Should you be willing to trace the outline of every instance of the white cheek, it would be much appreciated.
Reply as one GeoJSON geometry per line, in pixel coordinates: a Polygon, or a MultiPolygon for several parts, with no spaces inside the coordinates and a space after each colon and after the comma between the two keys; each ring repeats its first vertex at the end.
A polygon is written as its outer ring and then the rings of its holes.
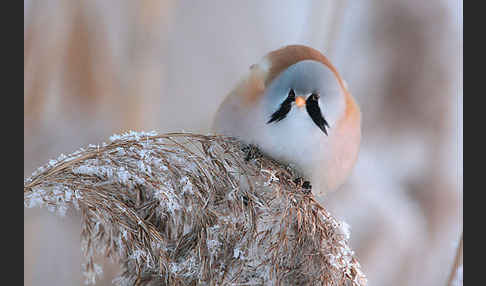
{"type": "Polygon", "coordinates": [[[338,92],[337,93],[331,94],[325,98],[321,98],[319,104],[322,114],[328,123],[331,129],[336,125],[339,119],[343,115],[345,107],[344,96],[338,92]]]}
{"type": "Polygon", "coordinates": [[[297,108],[294,105],[288,115],[281,121],[268,124],[265,128],[265,134],[262,139],[258,144],[263,151],[276,159],[291,163],[306,175],[309,175],[312,169],[321,158],[321,149],[322,145],[327,139],[325,134],[317,127],[308,114],[305,108],[297,108]]]}

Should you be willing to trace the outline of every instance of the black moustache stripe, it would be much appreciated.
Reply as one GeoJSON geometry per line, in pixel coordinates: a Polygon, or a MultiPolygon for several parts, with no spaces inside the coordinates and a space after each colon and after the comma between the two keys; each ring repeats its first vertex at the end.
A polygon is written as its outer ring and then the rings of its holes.
{"type": "Polygon", "coordinates": [[[271,115],[271,119],[266,123],[268,124],[274,122],[278,122],[284,119],[290,111],[292,102],[294,99],[290,97],[287,97],[284,102],[282,102],[278,110],[271,115]]]}
{"type": "Polygon", "coordinates": [[[306,109],[311,118],[316,125],[328,136],[326,127],[330,127],[329,126],[327,122],[324,118],[321,112],[321,110],[318,104],[318,101],[312,96],[311,96],[307,99],[306,104],[306,109]]]}

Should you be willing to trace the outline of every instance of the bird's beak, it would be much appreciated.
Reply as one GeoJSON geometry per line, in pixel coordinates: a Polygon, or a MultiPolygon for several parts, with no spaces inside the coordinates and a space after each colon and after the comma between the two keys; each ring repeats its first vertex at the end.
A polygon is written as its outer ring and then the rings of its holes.
{"type": "Polygon", "coordinates": [[[298,96],[297,98],[296,96],[295,102],[296,104],[299,108],[305,106],[305,100],[302,96],[298,96]]]}

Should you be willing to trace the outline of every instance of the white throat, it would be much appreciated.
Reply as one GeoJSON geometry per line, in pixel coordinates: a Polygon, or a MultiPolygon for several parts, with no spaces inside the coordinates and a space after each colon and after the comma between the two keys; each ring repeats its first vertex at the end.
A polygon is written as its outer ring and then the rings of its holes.
{"type": "Polygon", "coordinates": [[[312,174],[314,167],[317,166],[323,157],[323,145],[326,145],[327,137],[315,124],[310,117],[304,107],[300,108],[293,106],[291,110],[283,120],[266,124],[255,138],[251,141],[260,147],[263,152],[276,159],[285,162],[295,168],[309,178],[312,174]]]}

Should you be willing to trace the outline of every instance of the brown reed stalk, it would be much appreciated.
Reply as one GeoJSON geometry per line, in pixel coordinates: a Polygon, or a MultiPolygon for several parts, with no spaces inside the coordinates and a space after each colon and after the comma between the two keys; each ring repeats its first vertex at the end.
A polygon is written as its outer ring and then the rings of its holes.
{"type": "Polygon", "coordinates": [[[452,266],[448,281],[448,286],[456,286],[463,285],[463,233],[461,233],[461,235],[459,243],[456,252],[453,265],[452,266]]]}
{"type": "Polygon", "coordinates": [[[208,136],[184,133],[163,134],[130,132],[126,134],[111,136],[110,143],[99,146],[92,145],[67,156],[63,155],[40,168],[29,178],[24,180],[24,203],[26,207],[42,206],[62,214],[71,209],[80,211],[82,220],[82,249],[86,257],[85,274],[88,282],[93,283],[102,269],[94,261],[94,254],[104,254],[123,266],[123,271],[113,283],[122,285],[366,285],[366,279],[354,254],[348,245],[349,235],[346,224],[333,217],[307,192],[294,182],[295,174],[291,169],[263,156],[247,160],[244,146],[235,139],[218,136],[208,136]]]}

